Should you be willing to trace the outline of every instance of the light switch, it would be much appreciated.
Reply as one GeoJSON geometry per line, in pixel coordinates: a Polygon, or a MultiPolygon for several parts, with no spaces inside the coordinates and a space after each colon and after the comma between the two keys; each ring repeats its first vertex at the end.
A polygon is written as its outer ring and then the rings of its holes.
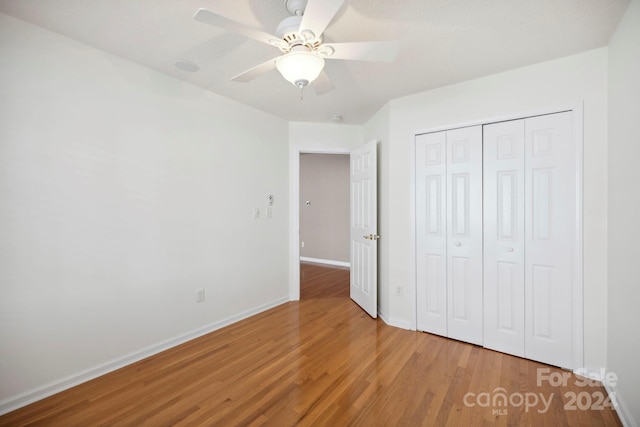
{"type": "Polygon", "coordinates": [[[258,208],[254,208],[253,213],[253,218],[255,219],[259,219],[260,217],[260,209],[258,208]]]}

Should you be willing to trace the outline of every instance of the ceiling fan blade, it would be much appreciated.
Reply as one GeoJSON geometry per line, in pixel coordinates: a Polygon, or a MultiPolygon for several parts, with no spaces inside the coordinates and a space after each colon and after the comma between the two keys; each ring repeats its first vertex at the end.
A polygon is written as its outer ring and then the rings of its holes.
{"type": "Polygon", "coordinates": [[[314,91],[318,95],[322,95],[334,89],[334,87],[331,81],[325,71],[323,70],[315,80],[310,83],[314,91]]]}
{"type": "Polygon", "coordinates": [[[343,5],[344,0],[309,0],[305,9],[299,29],[299,32],[306,30],[312,31],[316,37],[320,37],[326,28],[343,5]]]}
{"type": "Polygon", "coordinates": [[[269,60],[240,74],[235,76],[230,80],[238,82],[248,82],[276,68],[276,59],[280,57],[276,57],[269,60]]]}
{"type": "Polygon", "coordinates": [[[272,45],[272,40],[278,40],[277,37],[255,28],[248,27],[242,24],[212,12],[203,8],[199,8],[194,16],[194,20],[227,30],[264,43],[272,45]]]}
{"type": "Polygon", "coordinates": [[[333,49],[335,51],[331,54],[324,57],[327,59],[356,60],[382,62],[393,62],[398,54],[399,48],[399,43],[395,41],[378,41],[376,42],[361,42],[339,43],[330,43],[322,45],[333,49]]]}

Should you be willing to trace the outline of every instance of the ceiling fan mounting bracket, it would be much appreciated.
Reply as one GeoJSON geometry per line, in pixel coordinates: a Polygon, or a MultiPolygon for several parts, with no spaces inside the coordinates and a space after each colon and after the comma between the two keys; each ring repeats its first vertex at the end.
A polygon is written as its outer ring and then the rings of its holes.
{"type": "Polygon", "coordinates": [[[285,7],[290,14],[294,16],[302,16],[306,7],[308,0],[284,0],[285,7]]]}

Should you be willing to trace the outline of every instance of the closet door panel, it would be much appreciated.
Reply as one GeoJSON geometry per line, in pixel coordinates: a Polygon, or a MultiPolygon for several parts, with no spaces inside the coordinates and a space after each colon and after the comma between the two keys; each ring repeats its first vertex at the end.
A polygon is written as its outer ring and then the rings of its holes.
{"type": "Polygon", "coordinates": [[[525,348],[524,325],[524,204],[524,119],[487,125],[483,129],[484,139],[483,173],[484,179],[484,347],[523,357],[525,348]]]}
{"type": "Polygon", "coordinates": [[[526,199],[528,203],[525,218],[525,357],[553,365],[568,368],[572,367],[573,329],[572,275],[574,259],[573,246],[575,239],[576,197],[577,192],[574,139],[572,133],[572,112],[567,112],[525,119],[525,144],[526,156],[525,165],[526,199]]]}
{"type": "Polygon", "coordinates": [[[476,344],[482,345],[482,126],[475,126],[446,131],[447,165],[446,171],[447,179],[447,321],[448,337],[476,344]]]}
{"type": "Polygon", "coordinates": [[[418,330],[447,336],[447,310],[446,225],[446,136],[444,132],[419,135],[416,138],[416,238],[417,322],[418,330]]]}

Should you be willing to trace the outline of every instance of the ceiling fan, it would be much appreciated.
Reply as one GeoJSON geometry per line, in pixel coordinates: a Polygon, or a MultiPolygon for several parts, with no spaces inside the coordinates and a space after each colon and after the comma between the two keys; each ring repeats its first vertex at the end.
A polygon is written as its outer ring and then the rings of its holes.
{"type": "Polygon", "coordinates": [[[336,43],[324,43],[321,35],[343,5],[344,0],[284,0],[285,7],[291,15],[280,22],[274,36],[259,29],[249,27],[206,9],[202,8],[197,11],[194,17],[197,21],[236,33],[278,48],[282,54],[231,78],[232,81],[247,82],[274,69],[278,70],[284,78],[302,90],[310,83],[317,94],[323,94],[334,88],[324,70],[325,59],[374,61],[381,62],[393,62],[398,52],[398,43],[394,41],[336,43]]]}

